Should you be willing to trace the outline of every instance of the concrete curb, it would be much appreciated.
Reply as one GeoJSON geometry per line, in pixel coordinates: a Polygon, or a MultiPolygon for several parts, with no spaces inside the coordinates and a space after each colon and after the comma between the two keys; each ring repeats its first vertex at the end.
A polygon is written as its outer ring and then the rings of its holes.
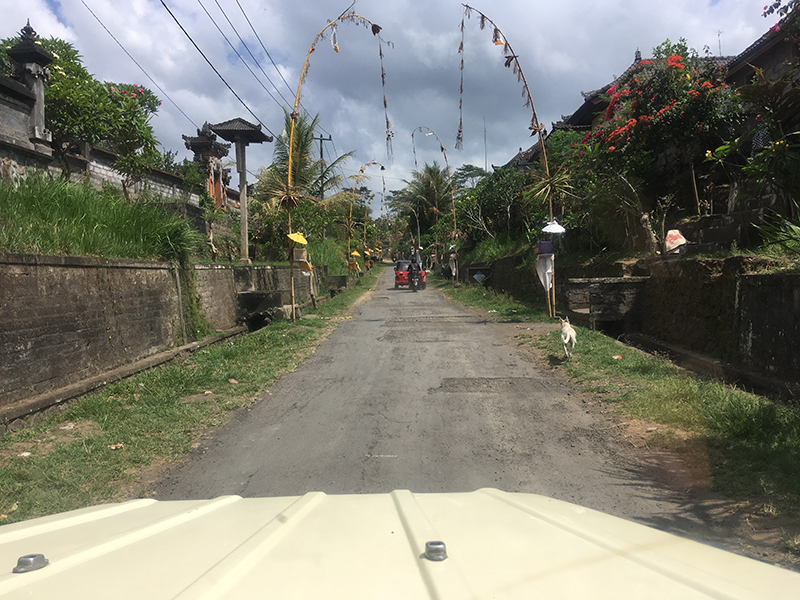
{"type": "Polygon", "coordinates": [[[627,334],[626,338],[630,344],[650,352],[659,352],[667,354],[673,363],[689,371],[708,376],[726,383],[740,385],[751,390],[763,393],[796,396],[800,391],[800,386],[791,382],[769,377],[733,366],[718,359],[712,358],[650,337],[642,334],[627,334]]]}
{"type": "Polygon", "coordinates": [[[66,401],[82,395],[145,370],[170,362],[183,353],[191,352],[204,347],[247,332],[247,327],[241,326],[230,329],[219,335],[210,337],[166,351],[161,352],[62,388],[19,401],[0,409],[0,434],[16,429],[15,424],[25,425],[23,419],[59,405],[66,401]]]}

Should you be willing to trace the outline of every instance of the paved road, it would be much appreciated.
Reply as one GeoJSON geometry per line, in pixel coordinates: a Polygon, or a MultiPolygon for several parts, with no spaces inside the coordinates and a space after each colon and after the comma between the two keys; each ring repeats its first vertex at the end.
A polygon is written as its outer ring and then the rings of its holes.
{"type": "Polygon", "coordinates": [[[352,311],[353,319],[344,321],[298,370],[283,377],[249,409],[238,412],[229,426],[216,431],[182,466],[173,470],[155,489],[158,499],[208,498],[226,494],[265,496],[297,495],[317,489],[328,493],[373,493],[407,488],[415,492],[470,491],[483,487],[543,494],[674,530],[682,520],[698,521],[676,496],[650,485],[628,464],[609,440],[609,422],[595,410],[588,411],[580,396],[553,379],[546,369],[521,352],[509,333],[512,326],[491,322],[453,303],[431,288],[417,293],[393,287],[393,271],[387,268],[376,286],[352,311]]]}

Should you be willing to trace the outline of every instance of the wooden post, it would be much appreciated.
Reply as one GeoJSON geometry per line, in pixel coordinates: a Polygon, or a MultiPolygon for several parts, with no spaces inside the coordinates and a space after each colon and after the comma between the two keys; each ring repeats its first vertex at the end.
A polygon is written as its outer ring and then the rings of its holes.
{"type": "MultiPolygon", "coordinates": [[[[551,280],[551,287],[548,291],[548,305],[552,300],[552,308],[551,317],[556,317],[556,309],[555,286],[555,253],[553,256],[553,262],[551,280]]],[[[551,240],[555,237],[551,234],[551,240]]]]}

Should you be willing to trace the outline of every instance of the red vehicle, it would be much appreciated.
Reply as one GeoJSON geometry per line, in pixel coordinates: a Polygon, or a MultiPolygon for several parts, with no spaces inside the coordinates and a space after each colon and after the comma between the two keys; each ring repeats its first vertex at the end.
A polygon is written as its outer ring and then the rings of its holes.
{"type": "MultiPolygon", "coordinates": [[[[408,286],[409,281],[408,280],[409,265],[411,264],[411,260],[400,260],[396,262],[395,271],[395,290],[401,286],[408,286]]],[[[426,272],[424,269],[420,269],[420,289],[425,289],[426,285],[426,272]]]]}

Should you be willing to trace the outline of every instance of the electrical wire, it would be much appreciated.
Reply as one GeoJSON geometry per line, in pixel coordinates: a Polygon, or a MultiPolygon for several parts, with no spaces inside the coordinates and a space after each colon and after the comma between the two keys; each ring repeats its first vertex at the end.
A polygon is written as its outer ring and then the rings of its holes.
{"type": "Polygon", "coordinates": [[[218,0],[214,0],[219,10],[225,18],[227,22],[238,38],[264,76],[287,106],[291,106],[291,103],[283,96],[278,88],[261,66],[258,60],[254,55],[247,44],[229,18],[220,4],[218,0]]]}
{"type": "Polygon", "coordinates": [[[264,44],[246,13],[239,0],[235,0],[247,22],[260,44],[265,53],[270,60],[278,74],[283,81],[290,93],[294,93],[294,91],[283,76],[283,75],[267,49],[264,44]]]}
{"type": "Polygon", "coordinates": [[[231,86],[202,51],[167,5],[164,0],[160,0],[161,3],[173,19],[178,26],[220,79],[245,108],[256,120],[271,136],[275,137],[275,134],[263,123],[231,86]]]}
{"type": "Polygon", "coordinates": [[[221,35],[229,45],[233,51],[242,62],[254,78],[274,101],[281,107],[284,107],[271,93],[256,75],[241,55],[210,14],[203,4],[201,0],[197,0],[198,3],[221,35]]]}
{"type": "Polygon", "coordinates": [[[197,125],[159,85],[113,34],[105,25],[86,3],[84,0],[81,0],[82,3],[103,28],[145,75],[169,102],[171,102],[180,113],[197,129],[197,125]]]}
{"type": "MultiPolygon", "coordinates": [[[[239,0],[235,0],[240,9],[244,17],[260,44],[265,53],[270,60],[273,66],[291,94],[295,94],[295,92],[286,80],[261,39],[241,4],[239,0]]],[[[332,134],[318,124],[317,128],[329,136],[332,134]]],[[[307,115],[310,115],[309,111],[305,108],[301,101],[300,106],[307,115]]],[[[290,106],[292,104],[287,102],[290,106]]]]}

